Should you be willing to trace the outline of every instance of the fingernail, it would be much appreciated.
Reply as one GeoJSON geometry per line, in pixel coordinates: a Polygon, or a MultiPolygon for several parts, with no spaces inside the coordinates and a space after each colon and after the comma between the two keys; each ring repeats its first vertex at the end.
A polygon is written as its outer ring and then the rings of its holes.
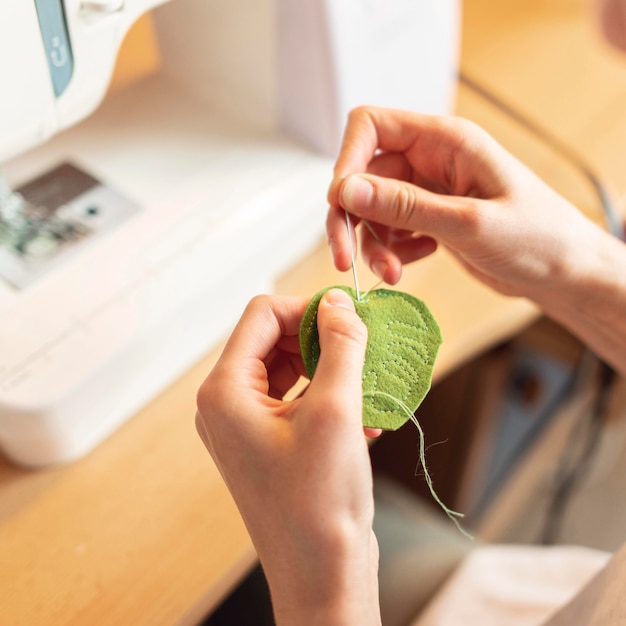
{"type": "Polygon", "coordinates": [[[353,175],[345,179],[341,187],[341,202],[343,209],[352,210],[367,206],[370,204],[373,194],[373,188],[370,182],[357,175],[353,175]]]}
{"type": "Polygon", "coordinates": [[[332,306],[336,306],[348,309],[354,312],[355,308],[354,303],[351,297],[346,292],[340,289],[334,288],[327,291],[324,297],[326,303],[332,306]]]}

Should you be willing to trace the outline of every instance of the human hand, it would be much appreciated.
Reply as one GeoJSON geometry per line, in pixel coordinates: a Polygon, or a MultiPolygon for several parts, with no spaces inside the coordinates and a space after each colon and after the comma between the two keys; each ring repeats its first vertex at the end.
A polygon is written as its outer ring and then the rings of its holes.
{"type": "Polygon", "coordinates": [[[308,301],[298,298],[258,297],[250,303],[216,365],[199,390],[196,423],[200,435],[234,497],[255,546],[269,584],[277,624],[379,624],[377,573],[378,549],[372,529],[373,511],[372,476],[367,444],[362,428],[361,381],[367,334],[349,296],[340,290],[331,290],[323,297],[318,313],[321,357],[313,380],[301,396],[288,402],[282,399],[304,370],[299,353],[298,336],[299,325],[308,301]]]}
{"type": "Polygon", "coordinates": [[[336,267],[345,272],[351,265],[351,255],[343,210],[371,225],[377,237],[366,228],[360,227],[362,252],[373,271],[389,284],[395,284],[400,278],[403,265],[433,253],[438,244],[446,246],[474,276],[504,294],[530,297],[541,305],[563,278],[564,273],[575,270],[580,253],[599,230],[575,208],[551,189],[475,124],[459,118],[427,116],[410,112],[368,107],[362,107],[351,112],[328,195],[330,209],[327,221],[328,237],[336,267]]]}
{"type": "Polygon", "coordinates": [[[595,6],[597,11],[601,30],[607,41],[622,51],[626,51],[626,0],[596,0],[595,6]]]}

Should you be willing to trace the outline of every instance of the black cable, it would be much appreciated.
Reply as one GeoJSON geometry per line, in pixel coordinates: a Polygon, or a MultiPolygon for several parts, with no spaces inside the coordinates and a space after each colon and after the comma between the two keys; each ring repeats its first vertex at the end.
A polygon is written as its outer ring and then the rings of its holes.
{"type": "Polygon", "coordinates": [[[588,181],[595,191],[599,199],[607,229],[615,236],[624,240],[624,228],[618,212],[611,199],[609,194],[599,178],[587,163],[583,161],[579,155],[559,139],[531,120],[519,111],[462,71],[458,75],[458,80],[521,126],[559,153],[576,168],[588,181]]]}
{"type": "MultiPolygon", "coordinates": [[[[591,468],[592,462],[598,449],[601,437],[608,413],[608,408],[612,384],[615,377],[615,371],[601,361],[600,366],[600,381],[591,412],[588,418],[587,431],[584,444],[580,453],[570,464],[563,463],[558,472],[555,486],[545,514],[545,520],[540,537],[540,542],[547,545],[555,543],[559,536],[568,506],[577,489],[581,487],[591,468]]],[[[573,445],[575,441],[570,441],[568,445],[573,445]]]]}
{"type": "MultiPolygon", "coordinates": [[[[567,508],[576,490],[581,485],[588,473],[599,444],[606,416],[612,385],[617,374],[609,365],[598,359],[600,380],[589,418],[586,436],[580,454],[568,465],[565,452],[551,498],[547,506],[545,523],[541,533],[540,541],[545,544],[552,543],[556,540],[560,531],[567,508]]],[[[458,77],[459,82],[463,84],[550,147],[566,159],[584,176],[594,189],[599,200],[607,230],[613,235],[623,241],[625,237],[624,226],[618,212],[600,179],[586,162],[571,148],[479,83],[460,70],[458,77]]],[[[567,447],[573,447],[575,443],[572,436],[567,447]]],[[[597,358],[591,351],[587,350],[588,354],[597,358]]],[[[559,407],[552,406],[555,412],[559,407]]]]}

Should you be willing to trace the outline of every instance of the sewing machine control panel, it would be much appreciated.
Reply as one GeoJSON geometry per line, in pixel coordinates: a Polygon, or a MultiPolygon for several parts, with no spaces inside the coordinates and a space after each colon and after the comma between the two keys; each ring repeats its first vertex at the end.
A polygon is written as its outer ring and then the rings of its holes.
{"type": "Polygon", "coordinates": [[[55,168],[13,191],[5,184],[0,183],[0,277],[18,289],[26,287],[63,259],[81,249],[89,241],[119,224],[138,211],[138,205],[74,165],[67,163],[55,168]]]}

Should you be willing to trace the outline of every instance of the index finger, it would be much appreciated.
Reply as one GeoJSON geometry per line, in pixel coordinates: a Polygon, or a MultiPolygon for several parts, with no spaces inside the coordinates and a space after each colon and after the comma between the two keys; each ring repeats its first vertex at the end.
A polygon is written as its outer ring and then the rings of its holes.
{"type": "Polygon", "coordinates": [[[350,112],[341,149],[335,164],[333,177],[328,194],[328,200],[331,207],[340,207],[339,190],[342,180],[354,173],[370,173],[370,165],[380,152],[403,154],[412,171],[410,182],[435,193],[463,196],[476,193],[476,189],[489,188],[496,173],[500,171],[499,162],[510,158],[491,136],[473,122],[461,118],[426,115],[414,112],[374,107],[360,107],[350,112]]]}
{"type": "Polygon", "coordinates": [[[341,148],[333,170],[333,178],[328,195],[328,200],[331,207],[339,208],[338,197],[338,189],[342,180],[350,174],[367,172],[370,163],[378,151],[407,152],[415,142],[418,132],[417,122],[425,116],[404,111],[371,107],[358,107],[350,112],[345,130],[341,148]]]}

